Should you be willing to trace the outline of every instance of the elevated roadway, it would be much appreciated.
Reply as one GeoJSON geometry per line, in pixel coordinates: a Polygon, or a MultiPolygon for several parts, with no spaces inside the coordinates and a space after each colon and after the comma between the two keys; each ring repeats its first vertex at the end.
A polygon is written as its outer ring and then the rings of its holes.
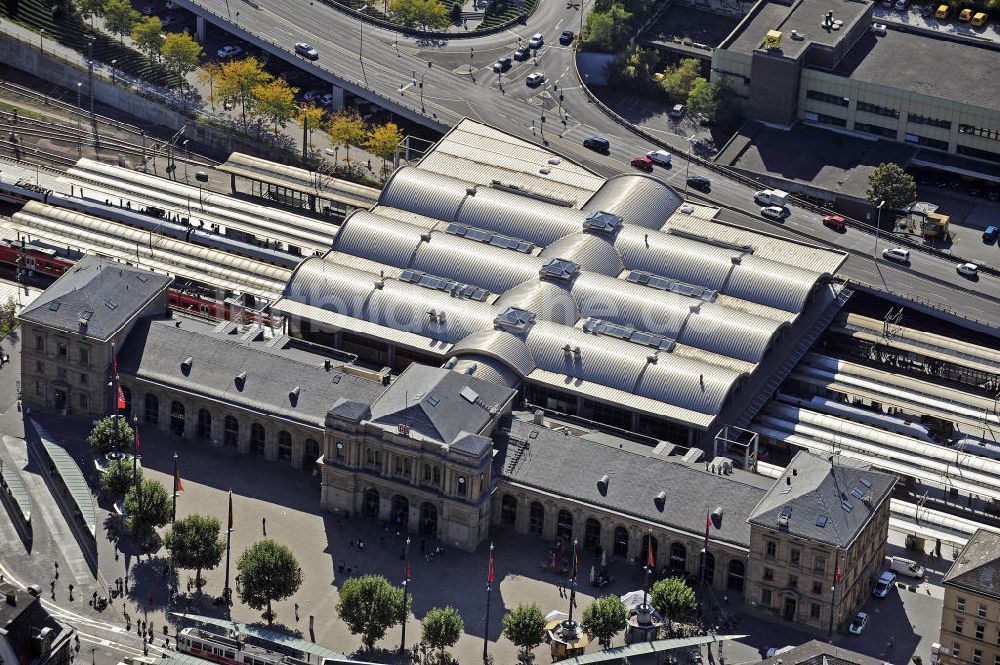
{"type": "MultiPolygon", "coordinates": [[[[373,26],[315,0],[255,0],[254,4],[221,0],[176,0],[179,4],[220,29],[241,38],[343,90],[438,130],[445,130],[467,116],[522,138],[545,143],[549,148],[606,176],[630,169],[629,159],[652,148],[646,141],[609,119],[584,93],[576,76],[573,48],[558,45],[558,34],[566,28],[579,32],[581,15],[589,5],[544,0],[526,25],[474,39],[456,39],[434,46],[373,26]],[[487,64],[512,51],[537,31],[545,34],[547,41],[535,60],[517,64],[499,79],[487,64]],[[581,140],[598,133],[611,141],[611,154],[604,155],[582,148],[581,140]],[[293,54],[293,45],[302,40],[315,45],[320,58],[312,63],[293,54]],[[523,79],[532,71],[542,71],[548,80],[538,88],[527,88],[523,79]]],[[[985,274],[973,282],[956,274],[954,262],[914,250],[909,267],[871,259],[875,251],[873,236],[853,228],[844,235],[823,227],[816,213],[792,206],[790,216],[780,225],[756,217],[751,187],[719,176],[693,163],[686,166],[682,154],[676,154],[674,170],[658,173],[680,190],[686,175],[705,175],[712,180],[711,202],[723,206],[735,223],[765,228],[774,233],[841,247],[853,253],[842,274],[877,289],[925,300],[927,305],[979,322],[981,329],[1000,330],[1000,278],[985,274]]]]}

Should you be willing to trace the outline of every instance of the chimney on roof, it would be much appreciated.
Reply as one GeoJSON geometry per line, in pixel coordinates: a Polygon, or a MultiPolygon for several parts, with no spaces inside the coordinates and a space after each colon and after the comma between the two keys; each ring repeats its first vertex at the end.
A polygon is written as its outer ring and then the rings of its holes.
{"type": "Polygon", "coordinates": [[[8,586],[10,587],[5,587],[5,600],[6,604],[13,606],[17,606],[16,593],[16,589],[12,586],[8,586]]]}
{"type": "Polygon", "coordinates": [[[544,413],[542,409],[536,409],[533,414],[533,423],[535,424],[542,425],[544,420],[544,413]]]}
{"type": "Polygon", "coordinates": [[[790,486],[791,484],[791,478],[786,476],[786,484],[790,486]]]}

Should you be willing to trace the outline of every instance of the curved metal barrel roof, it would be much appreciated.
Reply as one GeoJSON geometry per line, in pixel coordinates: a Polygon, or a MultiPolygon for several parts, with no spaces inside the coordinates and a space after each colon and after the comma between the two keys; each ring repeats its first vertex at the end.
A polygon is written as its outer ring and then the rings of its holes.
{"type": "Polygon", "coordinates": [[[609,178],[604,184],[584,205],[582,209],[589,212],[608,212],[620,216],[624,223],[652,229],[660,229],[666,220],[684,201],[679,194],[660,179],[650,175],[630,173],[625,173],[609,178]]]}
{"type": "Polygon", "coordinates": [[[613,244],[603,237],[581,231],[566,236],[548,245],[539,255],[543,258],[558,258],[576,263],[581,269],[615,277],[621,273],[624,268],[621,257],[613,244]]]}
{"type": "Polygon", "coordinates": [[[501,295],[494,304],[501,309],[511,307],[532,312],[538,319],[556,322],[572,327],[580,318],[580,312],[573,296],[568,290],[569,285],[539,280],[536,275],[533,279],[524,282],[501,295]]]}
{"type": "Polygon", "coordinates": [[[492,357],[501,360],[521,377],[525,377],[536,368],[535,362],[532,354],[522,338],[509,332],[501,330],[483,330],[474,333],[455,344],[450,351],[449,356],[466,356],[476,354],[492,357]]]}
{"type": "Polygon", "coordinates": [[[408,267],[425,230],[410,224],[382,217],[367,211],[358,210],[351,214],[344,223],[333,244],[333,250],[401,268],[408,267]]]}

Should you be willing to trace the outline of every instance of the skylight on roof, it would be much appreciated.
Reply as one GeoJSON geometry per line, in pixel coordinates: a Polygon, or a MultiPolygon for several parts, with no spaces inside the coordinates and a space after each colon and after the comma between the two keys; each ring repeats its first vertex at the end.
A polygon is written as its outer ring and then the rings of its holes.
{"type": "Polygon", "coordinates": [[[440,398],[435,394],[431,393],[428,397],[427,401],[433,406],[437,406],[440,402],[440,398]]]}
{"type": "Polygon", "coordinates": [[[826,526],[828,519],[828,515],[822,514],[817,517],[816,526],[823,528],[826,526]]]}
{"type": "Polygon", "coordinates": [[[54,311],[58,311],[59,307],[60,307],[61,303],[54,301],[49,304],[49,310],[54,311]]]}
{"type": "Polygon", "coordinates": [[[104,304],[108,309],[113,311],[114,310],[118,307],[118,304],[113,301],[109,299],[107,299],[104,304]]]}
{"type": "Polygon", "coordinates": [[[479,394],[475,390],[468,386],[466,386],[460,391],[460,395],[471,404],[475,404],[478,398],[479,398],[479,394]]]}
{"type": "Polygon", "coordinates": [[[855,497],[855,498],[859,500],[863,499],[864,495],[862,491],[857,488],[853,488],[851,492],[851,495],[855,497]]]}
{"type": "Polygon", "coordinates": [[[871,489],[872,485],[871,481],[867,479],[868,478],[862,476],[860,479],[860,483],[866,487],[867,488],[871,489]]]}

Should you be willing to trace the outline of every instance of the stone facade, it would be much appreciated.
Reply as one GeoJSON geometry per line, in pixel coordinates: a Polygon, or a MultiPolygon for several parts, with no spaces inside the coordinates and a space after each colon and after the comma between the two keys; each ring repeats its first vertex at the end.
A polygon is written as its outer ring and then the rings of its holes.
{"type": "Polygon", "coordinates": [[[889,521],[889,500],[883,500],[860,533],[845,549],[795,536],[778,527],[766,528],[752,523],[749,562],[747,602],[759,611],[824,633],[831,628],[831,610],[834,618],[832,625],[834,630],[849,622],[867,599],[882,569],[889,521]],[[834,578],[839,564],[841,579],[835,585],[834,578]]]}

